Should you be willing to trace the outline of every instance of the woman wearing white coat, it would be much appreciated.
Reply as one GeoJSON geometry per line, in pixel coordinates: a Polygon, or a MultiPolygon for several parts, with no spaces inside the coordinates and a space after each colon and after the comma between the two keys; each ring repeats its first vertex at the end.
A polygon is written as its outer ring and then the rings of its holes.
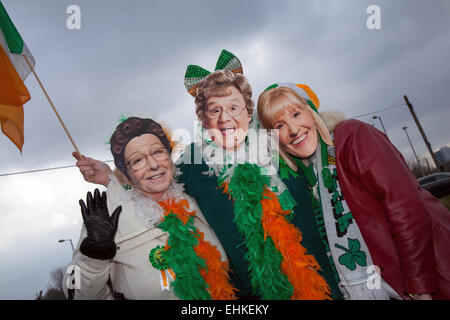
{"type": "Polygon", "coordinates": [[[107,192],[102,194],[96,189],[93,196],[89,192],[85,203],[80,199],[81,210],[84,222],[79,241],[71,263],[80,277],[66,275],[62,285],[68,297],[76,299],[114,299],[118,297],[129,299],[234,299],[234,289],[228,281],[228,266],[225,253],[219,241],[198,208],[194,200],[183,192],[183,187],[173,180],[174,168],[170,158],[172,148],[168,138],[160,125],[152,120],[132,117],[119,124],[110,140],[112,153],[118,170],[105,181],[107,192]],[[68,288],[66,283],[72,280],[79,281],[68,288]]]}

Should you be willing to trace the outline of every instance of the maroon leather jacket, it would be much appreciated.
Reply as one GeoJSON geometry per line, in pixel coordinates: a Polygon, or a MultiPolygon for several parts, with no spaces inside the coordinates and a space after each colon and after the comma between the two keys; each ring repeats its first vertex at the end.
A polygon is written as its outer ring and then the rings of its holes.
{"type": "Polygon", "coordinates": [[[409,299],[408,293],[432,293],[433,299],[450,299],[450,211],[428,192],[420,187],[401,154],[391,143],[386,135],[366,123],[354,119],[341,122],[336,126],[334,133],[338,178],[344,197],[361,231],[374,261],[380,268],[383,279],[405,299],[409,299]]]}

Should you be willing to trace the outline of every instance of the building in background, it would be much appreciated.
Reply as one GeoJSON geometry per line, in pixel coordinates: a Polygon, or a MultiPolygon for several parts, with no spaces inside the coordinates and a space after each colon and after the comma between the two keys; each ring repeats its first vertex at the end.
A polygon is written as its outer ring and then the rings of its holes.
{"type": "Polygon", "coordinates": [[[450,147],[448,146],[443,146],[445,147],[441,147],[438,151],[435,152],[436,159],[440,165],[444,165],[450,162],[450,147]]]}

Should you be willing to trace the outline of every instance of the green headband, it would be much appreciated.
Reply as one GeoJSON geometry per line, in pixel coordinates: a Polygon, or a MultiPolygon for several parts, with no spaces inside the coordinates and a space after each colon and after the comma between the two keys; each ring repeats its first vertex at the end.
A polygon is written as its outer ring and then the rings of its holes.
{"type": "MultiPolygon", "coordinates": [[[[210,72],[199,66],[195,65],[188,65],[185,75],[184,82],[185,86],[187,90],[191,95],[195,97],[196,93],[199,83],[207,77],[211,72],[210,72]]],[[[233,54],[223,49],[220,55],[216,64],[215,71],[220,70],[228,70],[234,73],[239,73],[243,74],[243,69],[241,63],[237,57],[233,54]]]]}

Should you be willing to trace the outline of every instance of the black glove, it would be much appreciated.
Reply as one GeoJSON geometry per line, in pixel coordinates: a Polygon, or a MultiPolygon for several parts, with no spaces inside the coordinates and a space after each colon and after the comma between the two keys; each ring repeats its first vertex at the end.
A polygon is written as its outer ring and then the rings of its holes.
{"type": "Polygon", "coordinates": [[[87,237],[82,242],[80,246],[81,253],[93,259],[106,260],[112,259],[116,253],[116,245],[114,241],[115,234],[117,230],[119,217],[122,207],[120,206],[116,208],[110,218],[106,200],[106,192],[103,192],[101,196],[99,190],[95,189],[93,199],[91,192],[88,192],[86,198],[87,208],[83,200],[79,201],[82,215],[87,232],[87,237]]]}

